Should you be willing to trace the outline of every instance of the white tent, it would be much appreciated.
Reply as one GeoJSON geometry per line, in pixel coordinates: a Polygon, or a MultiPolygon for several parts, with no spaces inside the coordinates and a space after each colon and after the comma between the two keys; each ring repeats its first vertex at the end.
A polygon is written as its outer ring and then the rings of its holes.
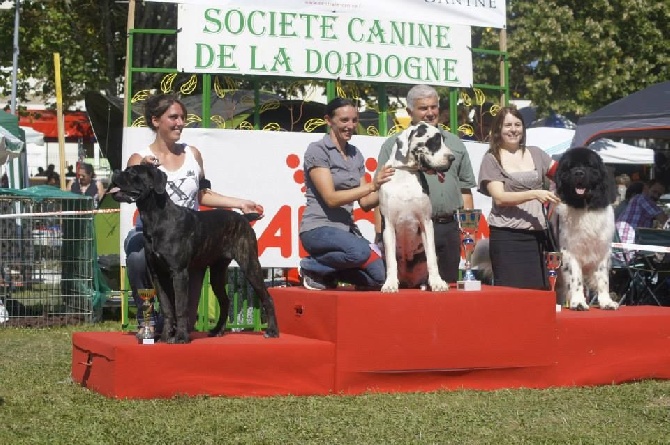
{"type": "Polygon", "coordinates": [[[526,146],[536,146],[541,148],[550,155],[558,154],[562,153],[569,148],[575,133],[574,129],[551,127],[535,127],[526,129],[526,146]]]}
{"type": "Polygon", "coordinates": [[[31,127],[23,126],[19,126],[25,133],[25,140],[26,144],[33,144],[43,146],[45,142],[44,141],[44,134],[36,130],[31,127]]]}
{"type": "Polygon", "coordinates": [[[18,157],[25,146],[24,142],[22,141],[5,128],[0,125],[0,165],[4,165],[7,161],[18,157]]]}
{"type": "Polygon", "coordinates": [[[598,153],[606,164],[625,164],[648,165],[654,164],[654,149],[643,148],[613,141],[609,139],[598,139],[589,145],[590,148],[598,153]]]}
{"type": "MultiPolygon", "coordinates": [[[[652,149],[642,148],[626,144],[613,141],[609,139],[598,139],[588,146],[598,153],[606,164],[652,165],[654,162],[654,152],[652,149]]],[[[536,127],[527,129],[527,139],[526,144],[529,146],[533,145],[541,148],[555,159],[560,159],[561,156],[570,146],[576,130],[571,129],[547,127],[536,127]]]]}

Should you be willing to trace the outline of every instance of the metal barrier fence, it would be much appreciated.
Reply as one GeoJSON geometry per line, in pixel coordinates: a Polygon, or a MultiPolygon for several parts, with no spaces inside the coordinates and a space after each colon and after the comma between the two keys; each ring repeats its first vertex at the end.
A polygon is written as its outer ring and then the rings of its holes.
{"type": "Polygon", "coordinates": [[[0,326],[21,326],[42,327],[87,322],[93,319],[95,306],[100,300],[94,269],[96,265],[92,208],[94,203],[91,198],[64,192],[50,186],[40,186],[19,190],[4,189],[0,195],[0,300],[5,309],[0,315],[0,326]]]}

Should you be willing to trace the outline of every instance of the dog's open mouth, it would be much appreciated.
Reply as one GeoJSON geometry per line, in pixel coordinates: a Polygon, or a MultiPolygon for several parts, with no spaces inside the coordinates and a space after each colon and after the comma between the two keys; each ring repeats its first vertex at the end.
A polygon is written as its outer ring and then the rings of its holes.
{"type": "Polygon", "coordinates": [[[141,194],[141,192],[136,190],[124,191],[118,186],[114,186],[109,189],[108,194],[112,195],[113,198],[118,201],[131,203],[137,201],[141,194]]]}
{"type": "Polygon", "coordinates": [[[439,182],[444,182],[445,176],[445,172],[432,169],[428,169],[424,172],[427,174],[436,175],[437,179],[438,177],[439,182]]]}
{"type": "Polygon", "coordinates": [[[581,196],[586,194],[586,188],[584,188],[576,187],[575,190],[576,194],[581,196]]]}

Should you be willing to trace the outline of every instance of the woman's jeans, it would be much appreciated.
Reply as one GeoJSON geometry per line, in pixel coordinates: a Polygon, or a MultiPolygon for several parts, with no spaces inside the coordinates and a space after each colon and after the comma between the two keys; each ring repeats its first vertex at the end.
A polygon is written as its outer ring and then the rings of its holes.
{"type": "MultiPolygon", "coordinates": [[[[144,321],[143,301],[138,294],[138,289],[142,289],[153,288],[146,262],[144,248],[144,237],[142,232],[132,228],[124,241],[124,250],[126,254],[126,267],[127,275],[131,290],[131,294],[137,308],[137,319],[138,325],[142,325],[144,321]]],[[[150,325],[155,325],[157,321],[155,312],[150,325]]]]}
{"type": "Polygon", "coordinates": [[[362,237],[341,229],[330,227],[320,227],[301,233],[300,238],[303,246],[310,256],[301,260],[300,265],[301,269],[329,280],[334,280],[366,287],[381,287],[385,280],[385,266],[383,261],[380,257],[366,264],[373,254],[369,241],[362,237]]]}

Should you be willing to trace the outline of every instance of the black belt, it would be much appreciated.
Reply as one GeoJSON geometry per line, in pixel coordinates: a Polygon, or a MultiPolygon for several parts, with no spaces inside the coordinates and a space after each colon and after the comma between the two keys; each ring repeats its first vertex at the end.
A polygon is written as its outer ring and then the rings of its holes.
{"type": "Polygon", "coordinates": [[[434,223],[442,224],[451,223],[455,221],[455,217],[454,214],[448,214],[444,215],[434,216],[431,218],[434,223]]]}

